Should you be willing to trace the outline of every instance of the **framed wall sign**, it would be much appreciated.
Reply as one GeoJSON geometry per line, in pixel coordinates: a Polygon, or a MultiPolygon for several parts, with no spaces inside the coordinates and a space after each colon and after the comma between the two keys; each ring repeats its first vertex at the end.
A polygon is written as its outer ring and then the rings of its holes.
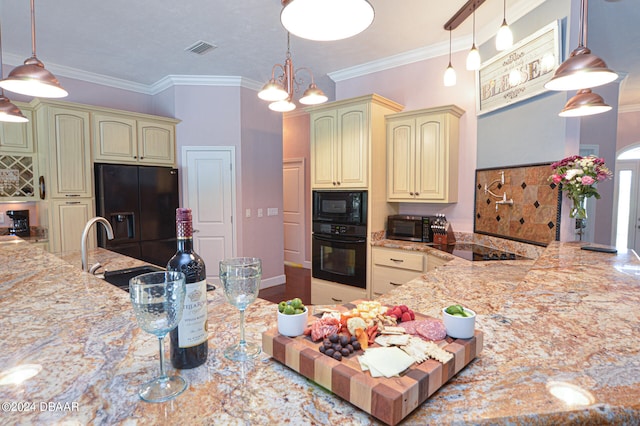
{"type": "Polygon", "coordinates": [[[544,86],[560,63],[561,50],[560,33],[560,21],[558,20],[544,27],[516,44],[511,48],[500,53],[481,65],[477,79],[477,116],[535,96],[546,91],[544,86]]]}

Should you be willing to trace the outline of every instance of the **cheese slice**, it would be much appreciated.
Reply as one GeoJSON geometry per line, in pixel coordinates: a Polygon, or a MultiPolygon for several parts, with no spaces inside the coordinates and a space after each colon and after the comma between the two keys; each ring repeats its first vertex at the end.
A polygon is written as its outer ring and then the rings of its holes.
{"type": "Polygon", "coordinates": [[[359,362],[364,362],[368,367],[373,377],[379,377],[374,375],[374,370],[383,376],[388,378],[397,376],[409,367],[414,363],[414,359],[402,350],[396,347],[379,347],[369,349],[359,358],[365,358],[359,362]]]}

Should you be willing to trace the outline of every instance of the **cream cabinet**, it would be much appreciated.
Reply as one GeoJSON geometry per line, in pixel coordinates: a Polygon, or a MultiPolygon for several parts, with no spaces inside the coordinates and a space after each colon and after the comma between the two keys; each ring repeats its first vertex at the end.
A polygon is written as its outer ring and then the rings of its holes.
{"type": "Polygon", "coordinates": [[[425,258],[427,269],[427,271],[431,271],[437,269],[442,266],[448,262],[448,260],[442,259],[442,258],[427,254],[425,258]]]}
{"type": "Polygon", "coordinates": [[[27,105],[15,102],[16,106],[20,107],[22,114],[30,120],[24,123],[0,122],[0,167],[1,171],[0,194],[0,201],[34,201],[38,199],[37,183],[38,179],[38,163],[34,145],[33,112],[27,105]]]}
{"type": "Polygon", "coordinates": [[[89,112],[79,108],[41,103],[36,108],[38,136],[38,149],[41,167],[41,173],[45,176],[45,190],[52,199],[64,199],[93,196],[93,176],[91,160],[90,131],[89,112]]]}
{"type": "Polygon", "coordinates": [[[368,103],[352,105],[332,110],[315,113],[311,115],[312,183],[312,188],[366,188],[368,184],[368,130],[369,126],[368,115],[368,103]]]}
{"type": "Polygon", "coordinates": [[[376,95],[368,95],[360,97],[316,106],[306,109],[310,112],[311,142],[311,188],[316,189],[376,189],[377,183],[371,177],[375,163],[374,153],[380,140],[384,146],[385,135],[384,130],[384,115],[400,111],[404,107],[394,102],[376,95]]]}
{"type": "Polygon", "coordinates": [[[312,278],[311,283],[311,303],[314,305],[323,305],[344,304],[356,300],[368,298],[366,289],[331,282],[312,278]]]}
{"type": "MultiPolygon", "coordinates": [[[[95,204],[93,199],[77,199],[73,200],[58,200],[50,202],[50,215],[51,221],[49,224],[49,250],[54,253],[80,251],[81,247],[81,238],[84,227],[88,220],[95,216],[95,204]]],[[[96,235],[93,231],[88,238],[87,247],[93,248],[96,247],[96,235]]]]}
{"type": "Polygon", "coordinates": [[[381,247],[372,247],[372,275],[371,298],[376,298],[387,293],[392,290],[419,276],[427,271],[427,265],[424,253],[397,249],[392,249],[381,247]]]}
{"type": "Polygon", "coordinates": [[[448,203],[457,202],[458,188],[458,165],[459,117],[465,112],[457,106],[451,105],[443,107],[426,109],[390,115],[386,117],[387,129],[387,200],[391,202],[415,202],[448,203]]]}
{"type": "Polygon", "coordinates": [[[92,113],[93,134],[93,158],[95,162],[173,166],[175,162],[175,121],[168,118],[166,122],[160,119],[140,118],[133,114],[117,114],[105,111],[97,111],[92,113]]]}
{"type": "Polygon", "coordinates": [[[20,107],[22,114],[30,120],[24,123],[0,122],[0,153],[34,153],[33,124],[33,111],[15,103],[15,105],[20,107]]]}

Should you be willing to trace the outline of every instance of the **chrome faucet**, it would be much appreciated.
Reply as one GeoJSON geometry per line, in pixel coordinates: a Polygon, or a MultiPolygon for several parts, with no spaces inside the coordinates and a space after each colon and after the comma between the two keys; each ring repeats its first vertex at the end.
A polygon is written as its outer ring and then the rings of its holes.
{"type": "MultiPolygon", "coordinates": [[[[87,222],[82,233],[81,248],[82,268],[84,272],[89,272],[90,269],[87,264],[87,242],[88,234],[90,229],[93,224],[98,222],[103,224],[106,230],[107,234],[107,238],[111,240],[114,238],[113,230],[111,224],[104,218],[99,216],[91,219],[87,222]]],[[[98,269],[99,268],[95,268],[94,271],[98,269]]]]}

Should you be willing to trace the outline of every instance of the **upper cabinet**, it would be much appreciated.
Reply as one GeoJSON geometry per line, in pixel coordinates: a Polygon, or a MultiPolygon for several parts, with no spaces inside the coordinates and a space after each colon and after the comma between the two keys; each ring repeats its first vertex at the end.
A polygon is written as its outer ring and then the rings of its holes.
{"type": "Polygon", "coordinates": [[[372,95],[353,99],[325,104],[320,107],[310,108],[311,138],[311,185],[313,189],[338,189],[367,188],[372,184],[369,180],[371,148],[372,139],[378,136],[376,127],[372,122],[372,109],[381,107],[388,113],[400,111],[402,106],[376,95],[372,95]]]}
{"type": "Polygon", "coordinates": [[[148,165],[175,166],[175,126],[176,120],[157,118],[139,117],[133,114],[118,114],[105,111],[92,112],[94,162],[143,164],[148,165]]]}
{"type": "Polygon", "coordinates": [[[21,153],[34,153],[33,124],[33,111],[20,105],[21,113],[30,120],[25,123],[20,123],[4,122],[0,123],[0,152],[21,153]]]}
{"type": "Polygon", "coordinates": [[[456,106],[450,106],[426,109],[390,115],[386,116],[387,128],[387,200],[391,202],[415,202],[448,203],[457,202],[458,188],[458,166],[459,118],[465,111],[456,106]]]}
{"type": "Polygon", "coordinates": [[[0,201],[33,201],[37,199],[37,183],[38,175],[37,158],[35,151],[33,133],[33,110],[26,105],[17,102],[15,103],[29,120],[25,123],[4,122],[0,123],[0,201]]]}
{"type": "Polygon", "coordinates": [[[90,121],[89,112],[81,108],[52,104],[40,103],[36,108],[36,115],[38,134],[38,150],[42,174],[49,177],[45,187],[52,198],[63,199],[73,197],[92,197],[93,193],[90,136],[90,121]],[[48,173],[43,172],[48,169],[48,173]]]}

